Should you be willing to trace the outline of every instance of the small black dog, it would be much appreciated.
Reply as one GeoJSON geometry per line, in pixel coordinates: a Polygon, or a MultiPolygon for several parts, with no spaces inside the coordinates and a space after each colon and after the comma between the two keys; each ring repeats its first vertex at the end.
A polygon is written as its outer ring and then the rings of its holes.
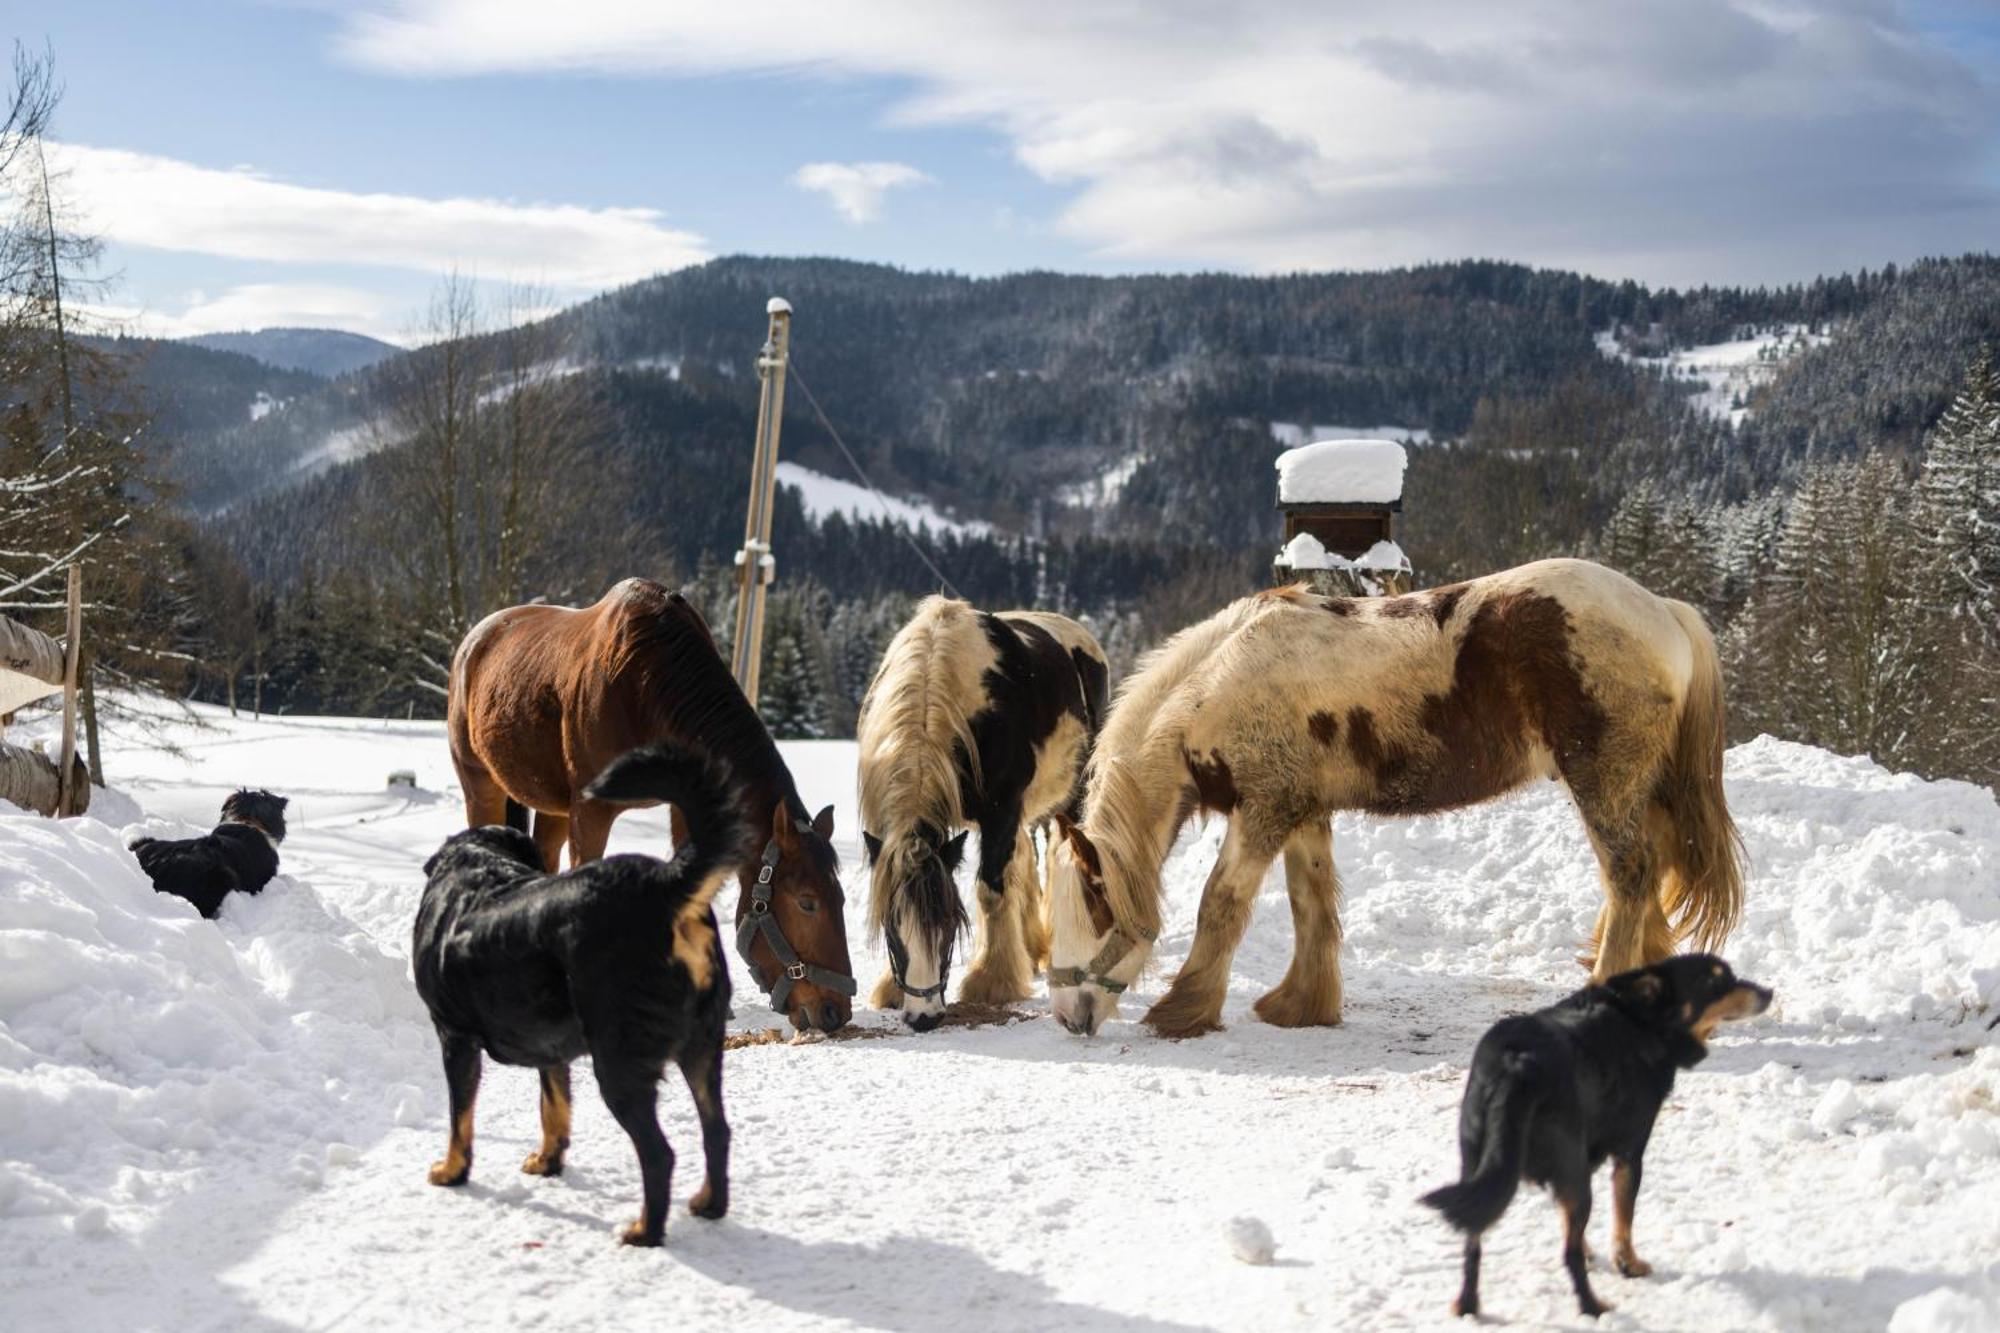
{"type": "Polygon", "coordinates": [[[209,834],[194,839],[166,840],[141,837],[128,845],[158,892],[173,894],[193,904],[204,918],[214,919],[228,892],[260,893],[279,868],[278,845],[287,836],[284,812],[289,800],[266,791],[244,789],[227,797],[221,809],[222,822],[209,834]]]}
{"type": "Polygon", "coordinates": [[[559,1175],[570,1137],[570,1062],[588,1052],[601,1095],[636,1149],[643,1180],[643,1215],[620,1236],[624,1243],[649,1246],[661,1243],[675,1158],[655,1115],[657,1085],[667,1061],[678,1063],[692,1094],[702,1129],[707,1181],[690,1203],[692,1213],[712,1220],[727,1213],[729,1132],[722,1101],[720,1068],[731,987],[710,902],[745,859],[753,829],[740,813],[740,795],[719,763],[677,747],[655,746],[632,751],[612,763],[585,792],[591,799],[616,803],[663,802],[677,806],[690,835],[670,862],[643,855],[615,855],[562,874],[546,875],[535,841],[518,830],[494,825],[454,834],[430,860],[412,942],[415,980],[440,1036],[452,1122],[446,1156],[429,1169],[430,1183],[450,1187],[466,1181],[472,1161],[473,1115],[483,1052],[501,1062],[540,1070],[542,1142],[521,1168],[529,1174],[559,1175]]]}
{"type": "Polygon", "coordinates": [[[1727,964],[1713,955],[1690,954],[1617,975],[1536,1013],[1503,1019],[1484,1035],[1474,1054],[1460,1116],[1461,1180],[1422,1197],[1466,1237],[1462,1290],[1452,1309],[1455,1315],[1477,1315],[1481,1235],[1502,1216],[1522,1178],[1549,1186],[1565,1216],[1564,1260],[1584,1316],[1595,1317],[1611,1307],[1598,1302],[1587,1281],[1583,1237],[1591,1209],[1591,1175],[1607,1156],[1613,1159],[1614,1260],[1621,1274],[1636,1278],[1652,1271],[1633,1251],[1631,1227],[1647,1141],[1679,1069],[1691,1068],[1707,1056],[1706,1042],[1719,1024],[1764,1013],[1773,992],[1737,978],[1727,964]]]}

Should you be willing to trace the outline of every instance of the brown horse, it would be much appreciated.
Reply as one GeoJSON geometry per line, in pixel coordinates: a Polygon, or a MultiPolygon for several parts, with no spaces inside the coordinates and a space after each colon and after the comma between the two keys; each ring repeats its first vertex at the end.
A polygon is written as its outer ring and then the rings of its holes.
{"type": "MultiPolygon", "coordinates": [[[[669,741],[695,745],[725,761],[743,788],[743,813],[769,840],[739,870],[738,949],[772,1002],[799,1030],[836,1030],[849,1022],[854,991],[830,805],[811,820],[776,744],[724,664],[703,619],[684,598],[649,580],[627,579],[591,607],[519,606],[493,613],[470,631],[453,657],[447,731],[471,826],[505,823],[526,832],[526,810],[536,811],[533,835],[549,871],[555,871],[566,839],[572,868],[601,857],[620,806],[588,799],[584,789],[611,761],[637,746],[669,741]]],[[[675,840],[685,842],[685,828],[674,811],[675,840]]]]}
{"type": "Polygon", "coordinates": [[[1283,1026],[1339,1023],[1341,1012],[1339,886],[1332,859],[1330,813],[1356,809],[1393,816],[1445,811],[1492,798],[1542,776],[1566,784],[1599,860],[1605,897],[1592,942],[1598,979],[1665,958],[1680,936],[1716,949],[1737,922],[1742,894],[1739,842],[1723,798],[1723,691],[1715,646],[1699,612],[1587,561],[1553,560],[1399,598],[1326,598],[1294,586],[1245,598],[1159,647],[1121,687],[1089,764],[1082,822],[1068,826],[1052,862],[1050,987],[1056,1016],[1073,1031],[1095,1032],[1142,969],[1161,926],[1161,867],[1183,823],[1200,808],[1227,816],[1230,826],[1200,902],[1196,934],[1185,965],[1145,1020],[1162,1035],[1191,1036],[1219,1027],[1233,956],[1267,867],[1282,853],[1294,920],[1295,957],[1282,983],[1254,1006],[1264,1021],[1283,1026]]]}

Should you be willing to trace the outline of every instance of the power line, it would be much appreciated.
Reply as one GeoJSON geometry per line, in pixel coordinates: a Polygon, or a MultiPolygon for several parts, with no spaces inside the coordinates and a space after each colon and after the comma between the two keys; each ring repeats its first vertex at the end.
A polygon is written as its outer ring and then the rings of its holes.
{"type": "MultiPolygon", "coordinates": [[[[804,394],[818,422],[835,444],[862,483],[883,505],[885,513],[891,513],[888,499],[874,483],[827,417],[793,359],[789,366],[789,374],[804,394]]],[[[962,595],[917,542],[906,525],[892,521],[892,525],[912,551],[952,597],[964,600],[962,595]]]]}

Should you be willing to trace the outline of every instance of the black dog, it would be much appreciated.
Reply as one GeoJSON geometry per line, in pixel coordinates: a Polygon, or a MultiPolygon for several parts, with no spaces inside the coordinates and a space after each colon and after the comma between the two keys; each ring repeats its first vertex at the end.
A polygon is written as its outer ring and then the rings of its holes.
{"type": "Polygon", "coordinates": [[[1761,1014],[1770,1006],[1772,991],[1737,978],[1726,963],[1710,954],[1691,954],[1615,976],[1536,1013],[1504,1019],[1486,1032],[1475,1051],[1460,1116],[1461,1181],[1422,1197],[1466,1237],[1462,1288],[1452,1313],[1477,1314],[1481,1235],[1502,1216],[1522,1178],[1549,1186],[1565,1216],[1564,1260],[1583,1314],[1594,1317],[1611,1308],[1596,1300],[1586,1277],[1583,1236],[1591,1209],[1591,1175],[1607,1156],[1613,1159],[1614,1259],[1621,1274],[1635,1278],[1651,1271],[1632,1248],[1631,1227],[1647,1141],[1679,1069],[1691,1068],[1707,1056],[1706,1041],[1720,1023],[1761,1014]]]}
{"type": "Polygon", "coordinates": [[[206,918],[215,919],[225,896],[233,890],[256,895],[279,870],[278,844],[287,836],[284,812],[289,800],[266,791],[245,789],[233,793],[222,803],[222,822],[207,836],[183,840],[137,839],[129,845],[157,891],[187,899],[206,918]]]}
{"type": "Polygon", "coordinates": [[[678,808],[690,835],[670,862],[643,855],[616,855],[562,874],[545,875],[537,845],[520,831],[493,825],[453,835],[431,859],[412,941],[415,978],[441,1041],[452,1123],[446,1157],[429,1168],[430,1183],[447,1187],[465,1182],[472,1162],[473,1111],[483,1052],[504,1063],[540,1070],[542,1143],[521,1168],[532,1175],[560,1174],[570,1128],[570,1062],[588,1052],[603,1099],[637,1151],[643,1182],[643,1215],[620,1236],[629,1245],[661,1243],[675,1158],[655,1116],[657,1085],[667,1061],[677,1062],[690,1088],[702,1128],[707,1179],[689,1206],[698,1217],[719,1218],[727,1212],[729,1131],[723,1112],[720,1064],[731,988],[710,903],[746,856],[753,830],[740,814],[740,797],[719,764],[676,747],[656,746],[630,752],[612,763],[585,793],[607,803],[666,802],[678,808]]]}

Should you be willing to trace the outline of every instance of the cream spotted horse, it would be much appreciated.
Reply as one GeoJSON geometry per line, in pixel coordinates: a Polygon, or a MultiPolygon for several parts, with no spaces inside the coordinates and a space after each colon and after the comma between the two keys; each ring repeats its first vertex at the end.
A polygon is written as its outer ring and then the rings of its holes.
{"type": "Polygon", "coordinates": [[[1064,828],[1051,873],[1052,999],[1057,1017],[1074,1032],[1095,1033],[1148,960],[1161,920],[1161,866],[1182,825],[1198,807],[1227,816],[1230,825],[1199,905],[1196,935],[1184,967],[1144,1020],[1162,1035],[1192,1036],[1219,1027],[1231,961],[1266,869],[1282,853],[1295,931],[1295,954],[1283,981],[1254,1005],[1259,1017],[1278,1025],[1335,1024],[1341,1019],[1339,885],[1331,855],[1330,812],[1351,809],[1396,816],[1442,811],[1489,799],[1541,776],[1566,783],[1596,853],[1605,894],[1589,959],[1598,978],[1662,959],[1682,937],[1716,949],[1741,913],[1740,845],[1723,797],[1723,693],[1714,641],[1695,608],[1655,596],[1622,575],[1586,561],[1551,560],[1408,596],[1372,599],[1320,598],[1297,586],[1250,596],[1168,640],[1121,687],[1090,763],[1081,823],[1064,828]]]}
{"type": "Polygon", "coordinates": [[[871,923],[884,937],[890,962],[870,1001],[878,1008],[899,1008],[915,1030],[929,1030],[942,1020],[953,951],[967,918],[954,878],[970,827],[981,832],[976,896],[981,910],[976,956],[961,985],[962,1001],[1002,1003],[1029,998],[1048,943],[1031,831],[1056,813],[1075,813],[1084,762],[1103,716],[1108,671],[1102,650],[1084,627],[1059,615],[1021,611],[986,613],[958,600],[934,596],[923,601],[889,645],[864,700],[858,721],[860,811],[872,876],[871,923]]]}

